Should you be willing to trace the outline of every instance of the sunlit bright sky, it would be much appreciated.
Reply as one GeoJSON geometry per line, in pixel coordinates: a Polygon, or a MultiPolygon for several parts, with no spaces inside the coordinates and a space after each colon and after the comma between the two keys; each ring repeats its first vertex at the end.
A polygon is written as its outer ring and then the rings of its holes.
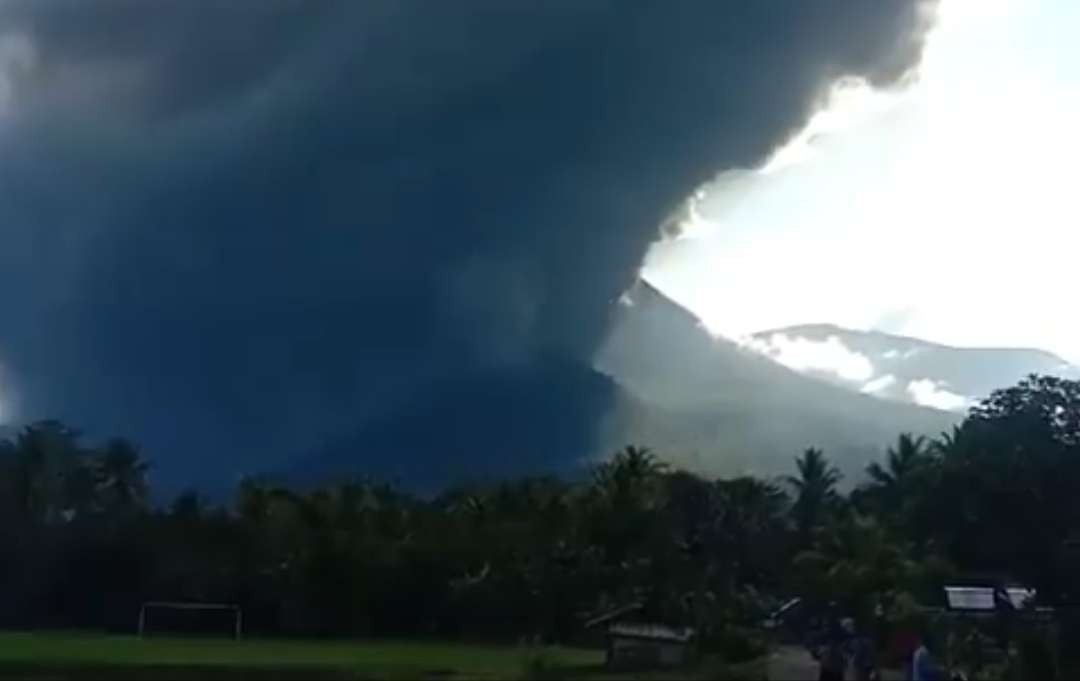
{"type": "Polygon", "coordinates": [[[794,324],[827,322],[858,329],[877,329],[960,346],[1040,347],[1080,363],[1080,317],[1074,300],[1080,279],[1080,220],[1077,160],[1080,156],[1080,58],[1080,3],[1075,0],[943,0],[918,73],[906,84],[882,92],[852,79],[837,83],[809,125],[757,169],[726,170],[693,198],[682,234],[654,245],[645,263],[645,278],[699,315],[713,332],[731,337],[794,324]]]}

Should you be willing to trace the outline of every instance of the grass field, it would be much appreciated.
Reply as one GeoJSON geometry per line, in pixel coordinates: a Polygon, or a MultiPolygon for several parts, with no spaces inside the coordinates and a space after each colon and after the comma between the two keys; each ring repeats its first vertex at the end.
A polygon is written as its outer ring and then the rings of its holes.
{"type": "Polygon", "coordinates": [[[375,641],[349,642],[343,641],[247,640],[123,637],[84,633],[4,633],[0,635],[0,678],[78,679],[99,678],[161,678],[224,679],[264,678],[287,679],[521,678],[528,675],[529,661],[543,657],[543,666],[552,676],[567,677],[600,672],[603,659],[602,651],[545,647],[542,652],[514,646],[492,646],[446,643],[375,641]]]}
{"type": "Polygon", "coordinates": [[[106,679],[178,679],[234,681],[239,679],[312,680],[385,679],[585,679],[589,681],[669,681],[673,679],[765,679],[764,658],[732,667],[710,657],[691,669],[631,674],[609,672],[603,668],[604,651],[554,647],[499,646],[444,642],[394,641],[314,641],[259,639],[235,641],[229,639],[111,636],[85,632],[69,633],[0,633],[0,679],[71,680],[106,679]]]}

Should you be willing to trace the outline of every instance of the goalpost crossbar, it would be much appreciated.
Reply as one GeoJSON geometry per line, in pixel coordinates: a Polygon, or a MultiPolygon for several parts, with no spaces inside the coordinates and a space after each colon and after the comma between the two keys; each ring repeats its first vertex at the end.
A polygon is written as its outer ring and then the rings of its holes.
{"type": "Polygon", "coordinates": [[[148,601],[143,603],[140,608],[138,620],[138,636],[141,637],[145,634],[147,609],[163,609],[197,611],[230,611],[235,614],[233,634],[236,639],[240,639],[242,632],[242,610],[240,606],[235,604],[191,602],[157,601],[148,601]]]}

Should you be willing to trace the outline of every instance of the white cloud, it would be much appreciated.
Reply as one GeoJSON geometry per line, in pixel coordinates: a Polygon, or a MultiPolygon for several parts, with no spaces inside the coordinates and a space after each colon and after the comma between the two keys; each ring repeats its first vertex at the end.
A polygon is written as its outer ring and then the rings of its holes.
{"type": "Polygon", "coordinates": [[[861,392],[869,394],[877,394],[882,392],[893,386],[897,380],[895,376],[891,374],[886,374],[867,381],[861,388],[861,392]]]}
{"type": "Polygon", "coordinates": [[[826,321],[854,329],[879,329],[959,346],[1041,347],[1080,363],[1080,318],[1060,314],[1060,299],[1046,292],[1072,290],[1075,254],[1080,251],[1080,204],[1074,200],[1073,170],[1080,148],[1080,48],[1072,36],[1080,20],[1080,3],[1073,0],[943,0],[940,19],[932,30],[917,78],[891,90],[875,90],[857,79],[838,81],[825,108],[758,168],[726,170],[694,200],[682,238],[668,238],[655,245],[645,262],[644,277],[700,316],[713,331],[733,339],[765,329],[826,321]]]}
{"type": "Polygon", "coordinates": [[[902,352],[897,349],[890,349],[881,353],[881,358],[889,360],[904,359],[906,360],[920,353],[918,348],[911,348],[902,352]]]}
{"type": "Polygon", "coordinates": [[[790,337],[783,333],[773,333],[767,339],[751,338],[741,341],[744,346],[768,356],[783,365],[797,371],[811,371],[831,374],[846,381],[862,383],[872,378],[874,374],[874,366],[865,355],[850,349],[836,336],[829,336],[824,342],[802,337],[790,337]]]}
{"type": "Polygon", "coordinates": [[[920,405],[950,411],[961,411],[970,406],[971,400],[961,395],[952,392],[942,387],[944,383],[935,381],[931,379],[919,379],[908,382],[907,390],[915,403],[920,405]]]}

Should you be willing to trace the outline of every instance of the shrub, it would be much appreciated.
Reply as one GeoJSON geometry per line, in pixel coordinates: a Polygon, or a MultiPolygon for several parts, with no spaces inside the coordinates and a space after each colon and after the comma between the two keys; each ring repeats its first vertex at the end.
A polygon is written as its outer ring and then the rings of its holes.
{"type": "Polygon", "coordinates": [[[1017,647],[1022,678],[1054,679],[1058,677],[1058,668],[1055,648],[1049,631],[1036,629],[1031,631],[1025,631],[1019,638],[1017,647]]]}
{"type": "Polygon", "coordinates": [[[752,629],[741,627],[730,626],[722,629],[713,634],[704,644],[706,651],[717,654],[725,661],[731,663],[739,663],[759,658],[767,654],[768,650],[767,642],[763,635],[752,629]]]}
{"type": "Polygon", "coordinates": [[[759,659],[738,664],[734,664],[719,660],[709,659],[702,663],[700,670],[702,676],[694,678],[703,678],[712,681],[764,681],[768,679],[767,666],[763,660],[759,659]]]}
{"type": "Polygon", "coordinates": [[[553,680],[561,678],[557,662],[549,650],[541,647],[529,648],[524,654],[521,663],[521,677],[530,681],[553,680]]]}

